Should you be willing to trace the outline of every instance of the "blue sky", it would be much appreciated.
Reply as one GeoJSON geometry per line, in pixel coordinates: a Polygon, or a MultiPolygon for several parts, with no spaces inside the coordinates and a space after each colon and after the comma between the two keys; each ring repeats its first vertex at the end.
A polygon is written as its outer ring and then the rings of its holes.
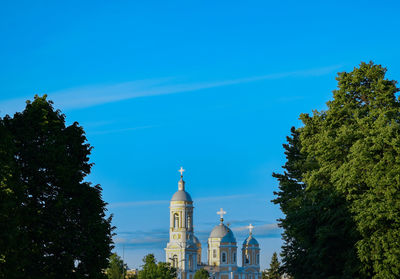
{"type": "Polygon", "coordinates": [[[251,222],[257,227],[254,232],[262,247],[261,267],[266,267],[273,252],[278,251],[282,243],[276,219],[282,217],[279,208],[270,203],[278,184],[270,175],[285,163],[282,146],[291,126],[299,126],[299,114],[324,109],[336,86],[335,76],[338,72],[351,70],[362,61],[373,61],[388,67],[388,77],[400,81],[400,26],[398,1],[67,1],[1,1],[0,9],[0,115],[10,114],[23,109],[25,100],[36,94],[47,94],[66,115],[68,124],[77,121],[84,127],[89,141],[94,147],[91,159],[95,164],[88,180],[103,185],[103,197],[109,204],[109,212],[114,214],[116,252],[124,255],[129,267],[140,267],[142,257],[150,251],[160,260],[164,260],[164,249],[168,235],[168,201],[176,190],[179,177],[178,169],[182,166],[187,170],[185,174],[186,185],[195,202],[195,229],[206,251],[206,238],[214,225],[218,224],[217,210],[222,206],[228,213],[225,218],[230,223],[240,246],[246,235],[245,226],[251,222]]]}

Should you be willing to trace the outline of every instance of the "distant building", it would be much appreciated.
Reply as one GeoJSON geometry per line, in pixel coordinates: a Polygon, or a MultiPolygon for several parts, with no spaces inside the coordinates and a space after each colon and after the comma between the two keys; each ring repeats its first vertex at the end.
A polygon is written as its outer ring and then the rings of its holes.
{"type": "Polygon", "coordinates": [[[133,275],[138,275],[138,269],[131,269],[126,271],[126,275],[127,277],[133,275]]]}
{"type": "Polygon", "coordinates": [[[252,234],[253,227],[250,223],[249,230],[249,235],[244,241],[241,248],[242,253],[241,266],[237,265],[237,244],[236,239],[231,229],[223,223],[223,215],[227,213],[221,209],[218,213],[220,216],[220,223],[213,228],[208,239],[208,264],[202,264],[201,257],[202,246],[198,239],[194,234],[193,223],[193,202],[189,193],[185,191],[185,183],[183,179],[183,170],[181,167],[181,178],[178,184],[178,190],[172,197],[170,204],[170,220],[169,241],[165,249],[166,255],[166,261],[169,262],[178,269],[178,278],[183,279],[192,279],[197,270],[203,268],[209,271],[211,279],[261,279],[260,266],[260,249],[257,241],[252,234]]]}

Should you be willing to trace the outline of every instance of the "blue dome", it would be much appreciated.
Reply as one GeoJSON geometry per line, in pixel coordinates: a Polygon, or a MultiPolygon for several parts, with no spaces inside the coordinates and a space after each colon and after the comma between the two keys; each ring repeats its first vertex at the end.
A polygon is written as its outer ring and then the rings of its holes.
{"type": "Polygon", "coordinates": [[[246,245],[256,245],[258,246],[259,244],[257,240],[251,235],[248,235],[250,236],[246,239],[245,240],[243,243],[244,247],[246,245]]]}
{"type": "Polygon", "coordinates": [[[173,196],[171,200],[172,201],[185,201],[192,202],[192,200],[191,196],[187,192],[183,190],[180,190],[176,192],[173,196]]]}
{"type": "Polygon", "coordinates": [[[214,227],[215,228],[211,231],[210,238],[221,238],[221,242],[236,243],[236,240],[234,236],[232,231],[226,226],[222,223],[218,225],[214,227]]]}

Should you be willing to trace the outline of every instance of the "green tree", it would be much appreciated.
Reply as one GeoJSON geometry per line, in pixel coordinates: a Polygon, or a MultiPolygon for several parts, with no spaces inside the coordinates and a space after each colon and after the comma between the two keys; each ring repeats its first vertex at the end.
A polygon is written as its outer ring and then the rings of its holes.
{"type": "Polygon", "coordinates": [[[371,62],[361,64],[351,72],[338,73],[338,89],[333,92],[333,100],[328,102],[326,111],[314,111],[312,115],[304,114],[300,115],[304,126],[296,131],[297,145],[289,144],[286,149],[287,161],[284,174],[276,175],[280,183],[280,191],[275,202],[280,204],[285,217],[280,223],[284,230],[285,245],[282,252],[284,269],[296,278],[316,278],[320,271],[320,278],[400,278],[400,191],[400,102],[396,95],[399,90],[395,81],[386,79],[386,69],[371,62]],[[311,276],[304,276],[308,272],[312,272],[311,276]],[[321,261],[324,257],[325,264],[321,261]]]}
{"type": "Polygon", "coordinates": [[[334,91],[334,99],[328,103],[328,110],[321,112],[314,112],[313,116],[305,114],[301,116],[304,124],[301,137],[304,150],[308,155],[318,161],[320,168],[307,172],[304,176],[304,181],[311,187],[322,187],[323,183],[330,185],[348,201],[349,208],[352,214],[361,237],[356,243],[357,253],[363,264],[363,270],[373,278],[399,278],[400,274],[400,193],[400,147],[400,102],[396,95],[399,90],[396,86],[396,81],[385,79],[387,68],[371,63],[362,63],[350,73],[343,72],[338,75],[338,89],[334,91]]]}
{"type": "Polygon", "coordinates": [[[16,167],[14,158],[15,148],[10,132],[5,126],[4,121],[0,120],[0,278],[5,278],[9,275],[12,276],[13,271],[18,271],[19,261],[20,261],[18,251],[19,243],[22,239],[20,230],[18,229],[20,220],[20,209],[19,204],[22,199],[23,193],[23,189],[13,187],[16,183],[17,178],[12,174],[16,167]]]}
{"type": "Polygon", "coordinates": [[[156,260],[153,254],[147,254],[143,259],[143,263],[142,268],[139,272],[139,279],[151,279],[156,278],[158,269],[157,267],[156,260]]]}
{"type": "Polygon", "coordinates": [[[126,272],[127,268],[126,264],[124,264],[123,260],[115,253],[113,253],[110,258],[109,261],[109,265],[106,271],[106,273],[109,279],[124,279],[126,272]]]}
{"type": "Polygon", "coordinates": [[[173,267],[168,263],[163,262],[159,262],[157,263],[155,258],[153,254],[147,254],[143,259],[144,265],[143,263],[142,270],[139,271],[139,275],[138,278],[141,279],[172,279],[176,278],[177,274],[176,273],[176,269],[173,267]]]}
{"type": "Polygon", "coordinates": [[[107,266],[112,247],[112,236],[111,217],[105,218],[106,204],[101,197],[101,189],[99,185],[93,186],[84,179],[89,174],[92,164],[88,161],[92,147],[87,143],[83,128],[76,122],[68,126],[65,125],[65,116],[58,110],[54,110],[52,102],[43,97],[35,96],[33,103],[28,101],[25,110],[16,114],[12,117],[6,116],[0,120],[0,235],[0,278],[105,278],[104,270],[107,266]]]}
{"type": "Polygon", "coordinates": [[[274,252],[271,261],[270,266],[265,273],[263,278],[268,279],[279,279],[281,278],[280,263],[278,259],[277,254],[278,253],[274,252]]]}
{"type": "Polygon", "coordinates": [[[207,270],[203,269],[198,269],[200,270],[197,270],[194,276],[194,279],[208,279],[209,277],[209,272],[207,270]]]}
{"type": "Polygon", "coordinates": [[[360,278],[359,270],[360,266],[354,246],[358,238],[354,223],[346,205],[346,201],[330,188],[307,187],[303,180],[304,174],[319,167],[318,163],[314,159],[303,152],[299,129],[291,128],[291,136],[286,138],[288,143],[283,145],[287,161],[283,167],[285,173],[281,174],[274,173],[273,176],[279,180],[279,191],[275,193],[277,197],[273,202],[279,205],[286,218],[279,219],[279,225],[284,229],[283,236],[284,244],[282,248],[282,270],[287,274],[297,278],[360,278]]]}

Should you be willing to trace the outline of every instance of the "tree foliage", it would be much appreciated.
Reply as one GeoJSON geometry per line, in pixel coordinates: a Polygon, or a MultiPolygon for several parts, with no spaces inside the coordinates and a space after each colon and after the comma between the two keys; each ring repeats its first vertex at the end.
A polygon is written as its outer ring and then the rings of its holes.
{"type": "Polygon", "coordinates": [[[108,277],[108,279],[124,279],[125,273],[126,275],[127,268],[126,264],[124,264],[123,260],[115,253],[113,253],[110,258],[109,261],[109,265],[106,271],[106,273],[108,277]]]}
{"type": "Polygon", "coordinates": [[[143,259],[144,265],[143,263],[142,270],[139,271],[139,275],[138,278],[141,279],[172,279],[176,278],[177,275],[175,267],[171,267],[170,263],[160,262],[157,263],[155,258],[153,254],[147,254],[143,259]]]}
{"type": "Polygon", "coordinates": [[[281,279],[282,276],[280,267],[280,263],[276,252],[274,252],[272,256],[270,266],[263,275],[263,279],[281,279]]]}
{"type": "Polygon", "coordinates": [[[88,161],[92,147],[87,143],[83,129],[77,122],[66,127],[65,116],[58,110],[53,109],[52,102],[43,97],[35,96],[33,103],[28,101],[25,110],[11,117],[7,115],[0,122],[0,268],[0,278],[105,278],[103,270],[108,266],[108,258],[111,252],[112,237],[111,217],[105,217],[106,204],[101,197],[101,189],[99,185],[93,186],[83,179],[89,174],[92,164],[88,161]]]}
{"type": "MultiPolygon", "coordinates": [[[[284,268],[296,278],[302,278],[306,272],[298,271],[300,262],[305,266],[313,259],[319,264],[311,267],[321,270],[319,256],[324,253],[327,257],[325,266],[341,264],[334,269],[344,271],[344,275],[332,274],[333,278],[400,278],[400,201],[400,102],[396,95],[399,90],[396,86],[396,82],[385,78],[386,69],[371,62],[362,64],[349,73],[344,72],[337,75],[338,89],[334,91],[334,99],[327,103],[329,109],[320,112],[314,111],[313,115],[304,114],[300,116],[305,126],[295,131],[296,140],[285,147],[287,158],[284,174],[276,175],[280,183],[280,191],[275,202],[280,204],[286,216],[281,222],[284,231],[285,245],[283,250],[284,268]],[[318,250],[314,251],[308,243],[317,244],[318,250]],[[307,207],[311,211],[309,216],[302,215],[307,207]],[[306,220],[292,220],[298,214],[306,220]],[[315,215],[315,224],[308,222],[309,218],[315,215]]],[[[329,278],[326,273],[322,278],[329,278]]]]}
{"type": "Polygon", "coordinates": [[[292,127],[291,136],[287,138],[288,143],[283,145],[287,161],[283,167],[286,171],[282,174],[272,174],[278,179],[280,191],[276,193],[277,197],[273,202],[279,204],[283,213],[285,214],[285,218],[279,220],[280,226],[284,229],[283,236],[284,244],[282,248],[282,268],[284,272],[297,278],[359,278],[359,262],[354,248],[358,235],[344,199],[328,188],[308,187],[303,181],[303,175],[309,171],[318,168],[318,165],[312,157],[308,157],[301,150],[300,131],[292,127]]]}
{"type": "Polygon", "coordinates": [[[207,279],[211,276],[209,276],[209,272],[207,270],[203,269],[198,269],[200,270],[197,270],[194,276],[194,279],[207,279]]]}

